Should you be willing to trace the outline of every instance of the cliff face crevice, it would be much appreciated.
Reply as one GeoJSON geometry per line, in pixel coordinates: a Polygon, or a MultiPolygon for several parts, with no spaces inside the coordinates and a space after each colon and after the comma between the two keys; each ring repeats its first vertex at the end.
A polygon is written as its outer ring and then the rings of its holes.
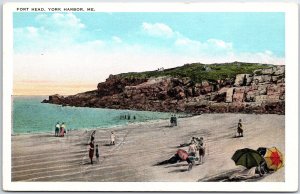
{"type": "Polygon", "coordinates": [[[285,114],[285,66],[271,66],[267,68],[254,70],[252,73],[242,74],[237,74],[233,77],[216,80],[197,82],[188,77],[179,78],[170,76],[165,76],[149,78],[125,78],[119,75],[112,75],[104,82],[98,84],[96,90],[65,97],[58,95],[49,96],[48,100],[42,102],[71,106],[93,107],[119,109],[128,109],[154,111],[173,112],[183,112],[195,114],[215,112],[223,113],[228,112],[261,113],[285,114]]]}

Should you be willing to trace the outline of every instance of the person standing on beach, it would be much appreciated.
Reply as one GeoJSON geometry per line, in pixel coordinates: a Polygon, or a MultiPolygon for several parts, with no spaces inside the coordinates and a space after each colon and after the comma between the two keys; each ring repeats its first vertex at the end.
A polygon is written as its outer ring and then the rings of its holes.
{"type": "Polygon", "coordinates": [[[111,145],[115,145],[115,135],[113,131],[112,130],[111,134],[110,138],[111,136],[111,142],[110,143],[111,145]]]}
{"type": "Polygon", "coordinates": [[[64,121],[60,127],[60,136],[63,137],[64,137],[65,130],[65,126],[64,121]]]}
{"type": "Polygon", "coordinates": [[[94,149],[94,141],[91,141],[89,145],[89,156],[91,163],[92,165],[93,163],[94,149]]]}
{"type": "Polygon", "coordinates": [[[205,149],[204,142],[204,138],[202,137],[201,136],[198,142],[198,146],[197,144],[199,152],[199,164],[203,164],[204,163],[205,149]]]}
{"type": "Polygon", "coordinates": [[[55,126],[55,137],[58,137],[60,129],[60,125],[58,121],[57,124],[55,126]]]}
{"type": "Polygon", "coordinates": [[[240,118],[239,120],[237,129],[238,137],[243,137],[243,130],[242,125],[242,121],[240,118]]]}

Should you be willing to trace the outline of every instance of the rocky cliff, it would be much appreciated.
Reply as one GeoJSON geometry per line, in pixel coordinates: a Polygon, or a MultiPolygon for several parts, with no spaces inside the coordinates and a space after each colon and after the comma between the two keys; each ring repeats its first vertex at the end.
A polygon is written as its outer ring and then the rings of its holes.
{"type": "MultiPolygon", "coordinates": [[[[96,107],[118,109],[128,109],[154,111],[173,112],[183,112],[195,114],[214,112],[224,113],[225,112],[266,113],[285,114],[285,67],[268,65],[246,73],[231,74],[220,79],[195,80],[195,77],[188,77],[165,75],[160,72],[158,77],[137,76],[111,75],[104,83],[99,83],[96,90],[65,97],[58,95],[49,96],[48,100],[42,102],[69,106],[92,107],[96,107]]],[[[204,71],[211,73],[214,70],[209,67],[205,66],[204,71]]]]}

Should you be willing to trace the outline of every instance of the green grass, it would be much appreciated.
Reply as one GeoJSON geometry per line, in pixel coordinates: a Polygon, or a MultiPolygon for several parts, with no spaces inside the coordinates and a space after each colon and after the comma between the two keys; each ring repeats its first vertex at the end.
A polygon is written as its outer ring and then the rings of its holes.
{"type": "Polygon", "coordinates": [[[169,69],[165,69],[164,71],[155,71],[137,72],[133,72],[118,74],[123,78],[146,78],[155,77],[168,76],[175,77],[179,78],[188,77],[195,82],[199,83],[205,80],[213,82],[217,80],[229,78],[234,78],[238,74],[251,74],[254,70],[268,68],[273,65],[264,64],[252,63],[232,62],[234,63],[211,64],[208,65],[199,63],[186,64],[183,66],[178,67],[169,69]]]}

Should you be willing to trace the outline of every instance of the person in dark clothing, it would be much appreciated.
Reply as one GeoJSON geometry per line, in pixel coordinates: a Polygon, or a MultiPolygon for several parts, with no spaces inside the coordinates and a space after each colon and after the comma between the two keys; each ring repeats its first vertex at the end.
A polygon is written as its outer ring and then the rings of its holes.
{"type": "Polygon", "coordinates": [[[98,143],[96,146],[96,157],[98,163],[99,161],[99,154],[98,143]]]}
{"type": "Polygon", "coordinates": [[[177,118],[174,114],[174,125],[177,126],[177,118]]]}
{"type": "Polygon", "coordinates": [[[55,136],[58,137],[59,136],[60,126],[59,122],[57,122],[57,124],[55,126],[55,136]]]}
{"type": "Polygon", "coordinates": [[[242,129],[243,125],[242,127],[242,121],[240,118],[239,120],[237,129],[238,137],[243,137],[243,127],[242,129]]]}
{"type": "Polygon", "coordinates": [[[92,165],[93,163],[94,149],[94,141],[91,141],[89,145],[90,146],[89,149],[89,157],[92,165]]]}
{"type": "Polygon", "coordinates": [[[159,162],[155,165],[161,165],[170,164],[174,164],[181,160],[178,154],[177,153],[169,159],[165,160],[161,162],[159,162]]]}

